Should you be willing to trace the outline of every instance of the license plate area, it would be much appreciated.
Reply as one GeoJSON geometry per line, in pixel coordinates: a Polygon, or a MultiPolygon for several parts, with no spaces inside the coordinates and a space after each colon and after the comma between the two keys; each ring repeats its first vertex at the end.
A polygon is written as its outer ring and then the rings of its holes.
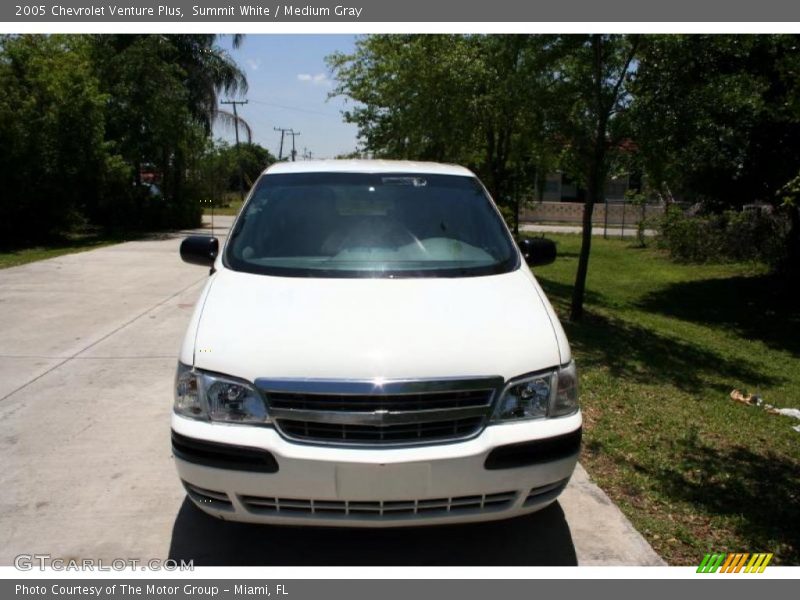
{"type": "Polygon", "coordinates": [[[412,500],[425,497],[430,494],[431,484],[431,469],[428,463],[406,464],[342,465],[336,466],[336,478],[337,494],[339,498],[350,500],[412,500]]]}

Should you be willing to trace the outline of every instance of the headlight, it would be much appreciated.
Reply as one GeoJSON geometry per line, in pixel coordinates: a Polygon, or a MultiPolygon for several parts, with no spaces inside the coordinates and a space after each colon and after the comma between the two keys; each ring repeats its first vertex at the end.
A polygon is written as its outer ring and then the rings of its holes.
{"type": "Polygon", "coordinates": [[[571,361],[568,365],[560,368],[556,373],[557,383],[550,410],[549,416],[553,417],[566,416],[575,413],[579,409],[578,396],[578,377],[575,362],[571,361]]]}
{"type": "Polygon", "coordinates": [[[175,385],[174,412],[184,416],[196,418],[203,418],[207,416],[205,405],[202,401],[199,389],[199,374],[186,365],[179,362],[175,379],[175,385]]]}
{"type": "Polygon", "coordinates": [[[223,376],[196,370],[179,363],[176,377],[174,411],[178,414],[193,418],[224,422],[261,424],[268,423],[269,419],[264,401],[259,392],[248,383],[223,376]]]}
{"type": "Polygon", "coordinates": [[[552,372],[535,375],[526,379],[516,381],[505,389],[493,419],[501,421],[523,419],[546,418],[551,397],[552,382],[556,374],[552,372]]]}
{"type": "Polygon", "coordinates": [[[574,361],[556,370],[536,374],[514,381],[505,388],[493,417],[494,421],[504,421],[564,416],[574,413],[578,410],[577,383],[577,373],[574,361]]]}

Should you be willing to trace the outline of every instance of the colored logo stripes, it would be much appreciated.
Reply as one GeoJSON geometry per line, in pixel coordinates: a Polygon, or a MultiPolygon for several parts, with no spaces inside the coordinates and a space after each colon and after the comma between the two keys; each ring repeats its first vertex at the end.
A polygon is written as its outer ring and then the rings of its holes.
{"type": "Polygon", "coordinates": [[[705,555],[697,570],[698,573],[714,573],[718,571],[721,573],[763,573],[765,569],[773,557],[773,553],[730,553],[726,554],[720,553],[713,553],[705,555]]]}

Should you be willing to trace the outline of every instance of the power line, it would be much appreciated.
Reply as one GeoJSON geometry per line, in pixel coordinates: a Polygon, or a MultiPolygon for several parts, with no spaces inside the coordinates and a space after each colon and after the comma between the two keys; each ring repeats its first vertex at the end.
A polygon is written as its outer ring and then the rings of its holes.
{"type": "Polygon", "coordinates": [[[335,115],[335,114],[311,109],[307,109],[289,106],[252,99],[251,100],[255,103],[282,109],[324,116],[332,118],[341,119],[341,115],[335,115]]]}

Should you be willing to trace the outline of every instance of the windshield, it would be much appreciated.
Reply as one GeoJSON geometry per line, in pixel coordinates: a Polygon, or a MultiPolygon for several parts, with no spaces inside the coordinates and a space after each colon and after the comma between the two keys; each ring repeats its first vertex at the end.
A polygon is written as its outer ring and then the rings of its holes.
{"type": "Polygon", "coordinates": [[[319,277],[462,277],[503,273],[517,268],[517,253],[500,217],[479,182],[474,177],[400,173],[361,174],[357,173],[302,173],[261,176],[231,235],[224,258],[228,267],[238,271],[272,275],[319,277]]]}

